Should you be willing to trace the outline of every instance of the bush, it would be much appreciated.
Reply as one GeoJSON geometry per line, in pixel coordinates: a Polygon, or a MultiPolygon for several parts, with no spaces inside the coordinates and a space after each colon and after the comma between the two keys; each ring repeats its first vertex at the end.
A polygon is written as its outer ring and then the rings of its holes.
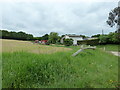
{"type": "Polygon", "coordinates": [[[48,41],[47,40],[46,45],[50,45],[50,42],[48,41]]]}
{"type": "Polygon", "coordinates": [[[78,41],[78,45],[82,44],[91,45],[98,45],[99,43],[99,39],[93,39],[95,40],[90,40],[78,41]]]}
{"type": "Polygon", "coordinates": [[[64,43],[62,43],[66,46],[71,46],[73,43],[73,39],[64,39],[64,43]]]}
{"type": "Polygon", "coordinates": [[[108,35],[102,35],[98,38],[100,39],[99,43],[101,44],[105,44],[109,42],[109,38],[108,35]]]}
{"type": "Polygon", "coordinates": [[[118,33],[111,32],[107,35],[102,35],[99,37],[100,41],[99,43],[102,44],[119,44],[120,42],[119,38],[120,39],[119,35],[120,37],[120,34],[118,33]]]}

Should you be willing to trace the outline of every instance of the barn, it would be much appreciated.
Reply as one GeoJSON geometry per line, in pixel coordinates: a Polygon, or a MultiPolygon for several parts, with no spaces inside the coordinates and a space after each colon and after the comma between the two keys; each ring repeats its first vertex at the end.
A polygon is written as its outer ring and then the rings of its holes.
{"type": "Polygon", "coordinates": [[[42,44],[46,44],[48,40],[41,40],[40,43],[42,44]]]}
{"type": "Polygon", "coordinates": [[[77,45],[77,41],[83,40],[83,37],[79,35],[70,34],[66,34],[61,40],[60,42],[63,43],[64,41],[64,39],[73,39],[73,45],[77,45]]]}

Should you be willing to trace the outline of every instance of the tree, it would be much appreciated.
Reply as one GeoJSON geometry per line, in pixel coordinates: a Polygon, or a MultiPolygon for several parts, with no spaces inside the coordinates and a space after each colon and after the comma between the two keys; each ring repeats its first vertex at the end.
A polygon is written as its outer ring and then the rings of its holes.
{"type": "Polygon", "coordinates": [[[109,13],[108,20],[106,21],[108,25],[112,27],[115,26],[116,23],[118,28],[117,31],[119,34],[120,32],[120,6],[119,6],[115,8],[109,13]]]}
{"type": "Polygon", "coordinates": [[[109,39],[108,35],[101,35],[99,38],[99,43],[102,44],[108,44],[109,40],[109,39]]]}
{"type": "Polygon", "coordinates": [[[101,35],[99,38],[100,41],[98,42],[101,44],[120,44],[120,40],[118,38],[119,33],[111,32],[107,35],[101,35]]]}
{"type": "Polygon", "coordinates": [[[100,34],[95,35],[91,36],[92,37],[100,37],[100,34]]]}
{"type": "Polygon", "coordinates": [[[48,40],[49,36],[50,35],[46,34],[40,38],[43,40],[48,40]]]}
{"type": "Polygon", "coordinates": [[[73,43],[73,39],[64,39],[64,43],[62,43],[66,46],[71,46],[73,43]]]}
{"type": "Polygon", "coordinates": [[[51,32],[49,36],[49,42],[53,44],[55,44],[59,38],[58,33],[54,32],[51,32]]]}
{"type": "Polygon", "coordinates": [[[86,38],[88,36],[83,35],[79,35],[83,38],[86,38]]]}
{"type": "Polygon", "coordinates": [[[24,40],[33,40],[33,35],[31,34],[26,34],[26,33],[21,31],[19,32],[12,32],[14,31],[9,32],[6,30],[0,30],[1,36],[3,39],[11,39],[24,40]]]}
{"type": "Polygon", "coordinates": [[[108,35],[110,45],[111,44],[116,44],[120,43],[120,40],[118,38],[118,33],[110,32],[108,35]]]}

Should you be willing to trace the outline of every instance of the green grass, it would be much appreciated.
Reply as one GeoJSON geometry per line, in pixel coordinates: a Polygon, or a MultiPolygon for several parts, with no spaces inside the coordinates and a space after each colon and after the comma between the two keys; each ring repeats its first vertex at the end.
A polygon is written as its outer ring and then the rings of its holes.
{"type": "Polygon", "coordinates": [[[86,50],[75,57],[70,56],[80,47],[72,47],[70,47],[74,49],[68,52],[59,52],[51,54],[39,54],[24,52],[3,53],[2,57],[3,75],[2,79],[3,79],[2,83],[2,87],[5,88],[53,88],[111,88],[115,87],[116,84],[118,84],[118,57],[111,54],[105,52],[99,49],[93,50],[86,50]]]}
{"type": "Polygon", "coordinates": [[[110,45],[100,45],[96,47],[100,48],[104,48],[105,46],[105,50],[108,51],[119,51],[120,53],[120,49],[119,45],[112,45],[108,44],[110,45]]]}
{"type": "Polygon", "coordinates": [[[0,53],[0,90],[2,87],[2,53],[0,53]]]}

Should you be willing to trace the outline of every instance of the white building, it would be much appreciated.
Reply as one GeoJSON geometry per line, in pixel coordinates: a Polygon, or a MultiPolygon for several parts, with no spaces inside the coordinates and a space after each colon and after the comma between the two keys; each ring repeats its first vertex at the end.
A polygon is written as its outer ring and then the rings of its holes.
{"type": "Polygon", "coordinates": [[[77,41],[83,40],[83,38],[79,35],[68,35],[70,34],[66,35],[61,39],[61,43],[65,42],[62,40],[65,39],[73,39],[73,45],[77,45],[77,41]]]}

